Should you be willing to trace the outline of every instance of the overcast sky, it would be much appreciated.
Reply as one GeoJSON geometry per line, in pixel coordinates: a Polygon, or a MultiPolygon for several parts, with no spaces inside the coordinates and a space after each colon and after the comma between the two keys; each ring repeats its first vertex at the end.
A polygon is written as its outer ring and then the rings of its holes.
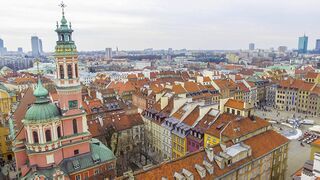
{"type": "MultiPolygon", "coordinates": [[[[166,49],[170,47],[177,49],[185,48],[190,49],[248,49],[248,43],[254,42],[257,48],[268,48],[283,45],[293,48],[297,47],[297,38],[305,33],[309,36],[309,49],[314,49],[315,39],[320,38],[320,0],[65,0],[67,20],[72,22],[72,26],[75,31],[73,37],[79,50],[102,50],[107,47],[114,47],[118,46],[120,50],[145,49],[145,48],[166,49]]],[[[0,0],[0,38],[4,39],[6,47],[10,50],[14,50],[18,47],[22,47],[29,52],[31,48],[30,36],[37,35],[42,39],[44,51],[53,51],[57,37],[54,31],[56,25],[56,21],[61,19],[61,10],[58,5],[61,1],[55,0],[0,0]]]]}

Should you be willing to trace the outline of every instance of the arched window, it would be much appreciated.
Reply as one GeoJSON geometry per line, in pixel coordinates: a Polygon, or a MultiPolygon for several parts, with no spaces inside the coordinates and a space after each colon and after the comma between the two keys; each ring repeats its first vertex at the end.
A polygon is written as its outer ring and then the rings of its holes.
{"type": "Polygon", "coordinates": [[[77,134],[78,132],[77,126],[77,122],[76,119],[73,119],[73,130],[74,134],[77,134]]]}
{"type": "Polygon", "coordinates": [[[75,75],[77,79],[78,77],[78,67],[76,63],[75,65],[75,75]]]}
{"type": "Polygon", "coordinates": [[[61,127],[59,125],[57,128],[57,135],[59,139],[61,136],[61,127]]]}
{"type": "Polygon", "coordinates": [[[35,131],[33,131],[33,137],[34,143],[39,143],[38,133],[35,131]]]}
{"type": "Polygon", "coordinates": [[[60,78],[63,79],[64,79],[64,70],[63,65],[61,65],[59,66],[60,74],[60,78]]]}
{"type": "Polygon", "coordinates": [[[71,79],[72,79],[72,65],[70,64],[67,65],[68,78],[71,79]]]}
{"type": "Polygon", "coordinates": [[[61,34],[61,40],[64,41],[65,39],[63,34],[61,34]]]}
{"type": "Polygon", "coordinates": [[[45,133],[46,138],[46,142],[50,142],[52,140],[51,137],[51,131],[50,130],[46,130],[45,133]]]}

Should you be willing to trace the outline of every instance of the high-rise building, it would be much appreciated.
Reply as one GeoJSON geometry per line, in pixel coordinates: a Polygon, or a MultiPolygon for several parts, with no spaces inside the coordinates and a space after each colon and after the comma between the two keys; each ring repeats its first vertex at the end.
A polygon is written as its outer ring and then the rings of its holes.
{"type": "Polygon", "coordinates": [[[105,51],[105,57],[107,60],[111,60],[112,58],[112,48],[106,48],[105,51]]]}
{"type": "Polygon", "coordinates": [[[316,42],[315,50],[318,51],[320,51],[320,39],[317,39],[316,42]]]}
{"type": "Polygon", "coordinates": [[[39,38],[36,36],[32,36],[31,39],[32,52],[32,56],[36,57],[40,56],[40,47],[39,38]]]}
{"type": "Polygon", "coordinates": [[[39,50],[40,54],[43,54],[43,50],[42,41],[39,37],[39,50]]]}
{"type": "Polygon", "coordinates": [[[250,43],[249,46],[249,50],[251,50],[251,51],[255,49],[255,44],[254,43],[250,43]]]}
{"type": "Polygon", "coordinates": [[[22,130],[20,129],[14,139],[14,150],[17,169],[21,170],[21,179],[73,179],[77,180],[82,179],[114,179],[115,175],[115,157],[111,150],[104,145],[98,140],[92,138],[87,125],[86,114],[82,107],[83,98],[82,100],[81,88],[78,71],[78,55],[75,43],[72,39],[72,30],[64,15],[64,5],[62,2],[62,18],[55,31],[58,33],[58,38],[54,55],[57,67],[56,76],[56,89],[58,97],[58,103],[54,104],[48,96],[48,91],[42,84],[40,78],[38,78],[38,84],[33,93],[34,97],[34,102],[26,112],[22,122],[22,130]]]}
{"type": "Polygon", "coordinates": [[[4,48],[4,42],[1,38],[0,41],[0,49],[4,48]]]}
{"type": "Polygon", "coordinates": [[[1,55],[5,54],[7,50],[4,46],[4,42],[1,38],[0,40],[0,55],[1,55]]]}
{"type": "Polygon", "coordinates": [[[299,37],[298,48],[298,52],[301,53],[307,53],[308,41],[308,36],[304,35],[305,36],[299,37]]]}

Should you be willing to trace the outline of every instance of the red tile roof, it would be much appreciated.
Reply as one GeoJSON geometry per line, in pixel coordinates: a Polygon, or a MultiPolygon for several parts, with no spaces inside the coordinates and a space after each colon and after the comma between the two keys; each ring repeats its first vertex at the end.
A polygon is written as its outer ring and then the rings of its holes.
{"type": "Polygon", "coordinates": [[[231,99],[227,99],[229,100],[225,103],[225,106],[230,107],[236,109],[243,110],[245,106],[245,103],[243,101],[231,99]]]}

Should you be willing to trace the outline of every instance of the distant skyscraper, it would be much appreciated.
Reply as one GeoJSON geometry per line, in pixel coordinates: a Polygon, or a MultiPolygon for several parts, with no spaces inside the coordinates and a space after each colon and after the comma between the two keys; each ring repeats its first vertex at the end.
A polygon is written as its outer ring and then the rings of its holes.
{"type": "Polygon", "coordinates": [[[320,39],[317,39],[316,41],[316,45],[315,49],[316,51],[320,51],[320,39]]]}
{"type": "Polygon", "coordinates": [[[105,51],[105,57],[107,60],[111,60],[112,58],[112,48],[106,48],[105,51]]]}
{"type": "Polygon", "coordinates": [[[39,50],[40,54],[43,54],[43,50],[42,41],[39,37],[39,50]]]}
{"type": "Polygon", "coordinates": [[[22,47],[18,47],[17,50],[17,52],[22,53],[23,53],[23,48],[22,47]]]}
{"type": "Polygon", "coordinates": [[[4,43],[2,39],[0,39],[0,49],[4,48],[4,43]]]}
{"type": "Polygon", "coordinates": [[[298,48],[298,52],[301,53],[307,53],[308,40],[308,36],[307,36],[303,35],[305,36],[299,37],[298,48]]]}
{"type": "Polygon", "coordinates": [[[36,36],[32,36],[31,38],[32,52],[32,56],[37,57],[41,55],[42,51],[42,43],[41,39],[40,39],[36,36]]]}
{"type": "Polygon", "coordinates": [[[251,50],[251,51],[255,49],[255,44],[254,43],[250,43],[249,46],[249,50],[251,50]]]}
{"type": "Polygon", "coordinates": [[[2,55],[6,53],[6,48],[4,46],[4,42],[1,38],[0,40],[0,55],[2,55]]]}

